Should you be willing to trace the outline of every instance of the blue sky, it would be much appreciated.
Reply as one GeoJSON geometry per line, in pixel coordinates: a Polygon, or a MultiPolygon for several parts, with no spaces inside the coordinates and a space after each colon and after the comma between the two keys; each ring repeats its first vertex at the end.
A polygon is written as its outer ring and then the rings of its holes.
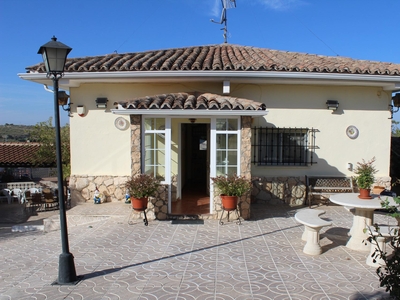
{"type": "MultiPolygon", "coordinates": [[[[53,95],[45,91],[43,86],[20,79],[16,74],[25,72],[25,67],[41,62],[41,56],[37,54],[39,47],[47,42],[54,35],[63,43],[73,48],[68,57],[96,56],[116,52],[121,53],[149,50],[223,43],[222,25],[211,23],[210,19],[219,20],[221,12],[220,0],[117,0],[111,1],[89,0],[50,1],[46,0],[0,0],[0,39],[1,43],[0,94],[0,124],[10,123],[14,124],[33,125],[41,121],[45,121],[53,115],[53,95]]],[[[333,56],[337,55],[359,59],[400,63],[400,24],[398,14],[400,10],[400,0],[236,0],[237,7],[228,11],[228,42],[233,44],[333,56]]],[[[68,120],[67,113],[61,110],[61,120],[64,125],[68,120]]],[[[395,115],[395,120],[400,121],[400,112],[395,115]]]]}

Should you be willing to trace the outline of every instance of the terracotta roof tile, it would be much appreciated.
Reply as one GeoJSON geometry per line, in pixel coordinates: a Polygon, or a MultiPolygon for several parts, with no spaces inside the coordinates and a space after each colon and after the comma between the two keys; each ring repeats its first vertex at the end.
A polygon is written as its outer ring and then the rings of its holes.
{"type": "Polygon", "coordinates": [[[265,110],[266,108],[265,104],[251,100],[240,98],[208,93],[199,94],[201,93],[171,93],[169,94],[160,94],[158,95],[141,97],[130,100],[115,102],[114,105],[119,105],[126,109],[188,109],[192,110],[195,109],[202,110],[200,109],[221,110],[265,110]]]}
{"type": "MultiPolygon", "coordinates": [[[[400,76],[400,64],[353,59],[339,56],[325,56],[252,47],[227,44],[218,44],[220,45],[198,46],[133,53],[115,54],[100,56],[77,58],[68,58],[65,69],[66,72],[97,72],[130,71],[198,71],[203,70],[222,71],[269,71],[292,72],[337,73],[383,75],[400,76]]],[[[39,63],[26,69],[32,72],[45,72],[44,63],[39,63]]]]}
{"type": "MultiPolygon", "coordinates": [[[[35,165],[34,160],[35,155],[37,151],[41,148],[39,143],[0,143],[0,167],[29,167],[35,165]]],[[[54,162],[50,163],[39,163],[39,166],[54,166],[54,162]]]]}

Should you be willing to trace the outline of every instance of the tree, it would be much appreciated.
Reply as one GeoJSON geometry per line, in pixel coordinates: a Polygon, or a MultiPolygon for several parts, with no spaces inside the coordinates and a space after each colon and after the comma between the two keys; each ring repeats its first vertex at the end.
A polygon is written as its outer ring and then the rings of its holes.
{"type": "MultiPolygon", "coordinates": [[[[41,144],[39,150],[36,154],[34,161],[36,165],[45,164],[56,164],[56,154],[55,133],[55,129],[52,123],[52,116],[46,121],[37,123],[30,134],[30,139],[41,144]]],[[[63,176],[64,180],[70,176],[70,128],[67,123],[60,131],[61,135],[61,144],[62,160],[63,176]]]]}
{"type": "Polygon", "coordinates": [[[397,126],[400,122],[393,120],[392,121],[392,136],[395,137],[400,137],[400,130],[398,126],[397,126]]]}

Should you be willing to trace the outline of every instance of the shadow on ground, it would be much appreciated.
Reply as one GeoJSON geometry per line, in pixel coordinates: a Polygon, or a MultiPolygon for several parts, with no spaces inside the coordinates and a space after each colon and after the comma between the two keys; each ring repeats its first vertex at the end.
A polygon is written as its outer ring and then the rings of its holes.
{"type": "Polygon", "coordinates": [[[38,211],[37,208],[27,208],[22,204],[13,203],[11,204],[6,204],[0,205],[0,227],[4,228],[5,227],[11,227],[14,225],[22,225],[20,224],[29,225],[43,225],[43,220],[55,214],[58,214],[58,210],[46,211],[38,211]]]}

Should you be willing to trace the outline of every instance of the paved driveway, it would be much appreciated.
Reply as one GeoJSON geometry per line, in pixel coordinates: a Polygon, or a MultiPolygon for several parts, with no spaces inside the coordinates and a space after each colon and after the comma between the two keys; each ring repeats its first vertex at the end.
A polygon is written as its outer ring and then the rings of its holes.
{"type": "MultiPolygon", "coordinates": [[[[321,241],[324,253],[314,257],[303,254],[302,227],[294,221],[295,209],[278,206],[265,207],[258,205],[253,208],[253,221],[243,221],[241,226],[232,221],[221,226],[217,220],[175,222],[169,221],[150,221],[148,227],[144,226],[142,220],[134,220],[133,225],[129,225],[130,209],[128,205],[116,203],[107,203],[99,205],[87,204],[80,205],[68,211],[70,249],[75,258],[76,272],[84,277],[78,284],[70,286],[51,285],[58,277],[58,257],[61,252],[60,231],[14,233],[2,230],[0,236],[0,299],[244,299],[380,299],[388,297],[379,284],[374,268],[365,264],[366,254],[350,250],[344,247],[352,220],[351,214],[339,206],[321,206],[327,213],[322,217],[333,221],[333,226],[322,230],[321,241]]],[[[388,222],[387,217],[377,216],[379,222],[388,222]]]]}

